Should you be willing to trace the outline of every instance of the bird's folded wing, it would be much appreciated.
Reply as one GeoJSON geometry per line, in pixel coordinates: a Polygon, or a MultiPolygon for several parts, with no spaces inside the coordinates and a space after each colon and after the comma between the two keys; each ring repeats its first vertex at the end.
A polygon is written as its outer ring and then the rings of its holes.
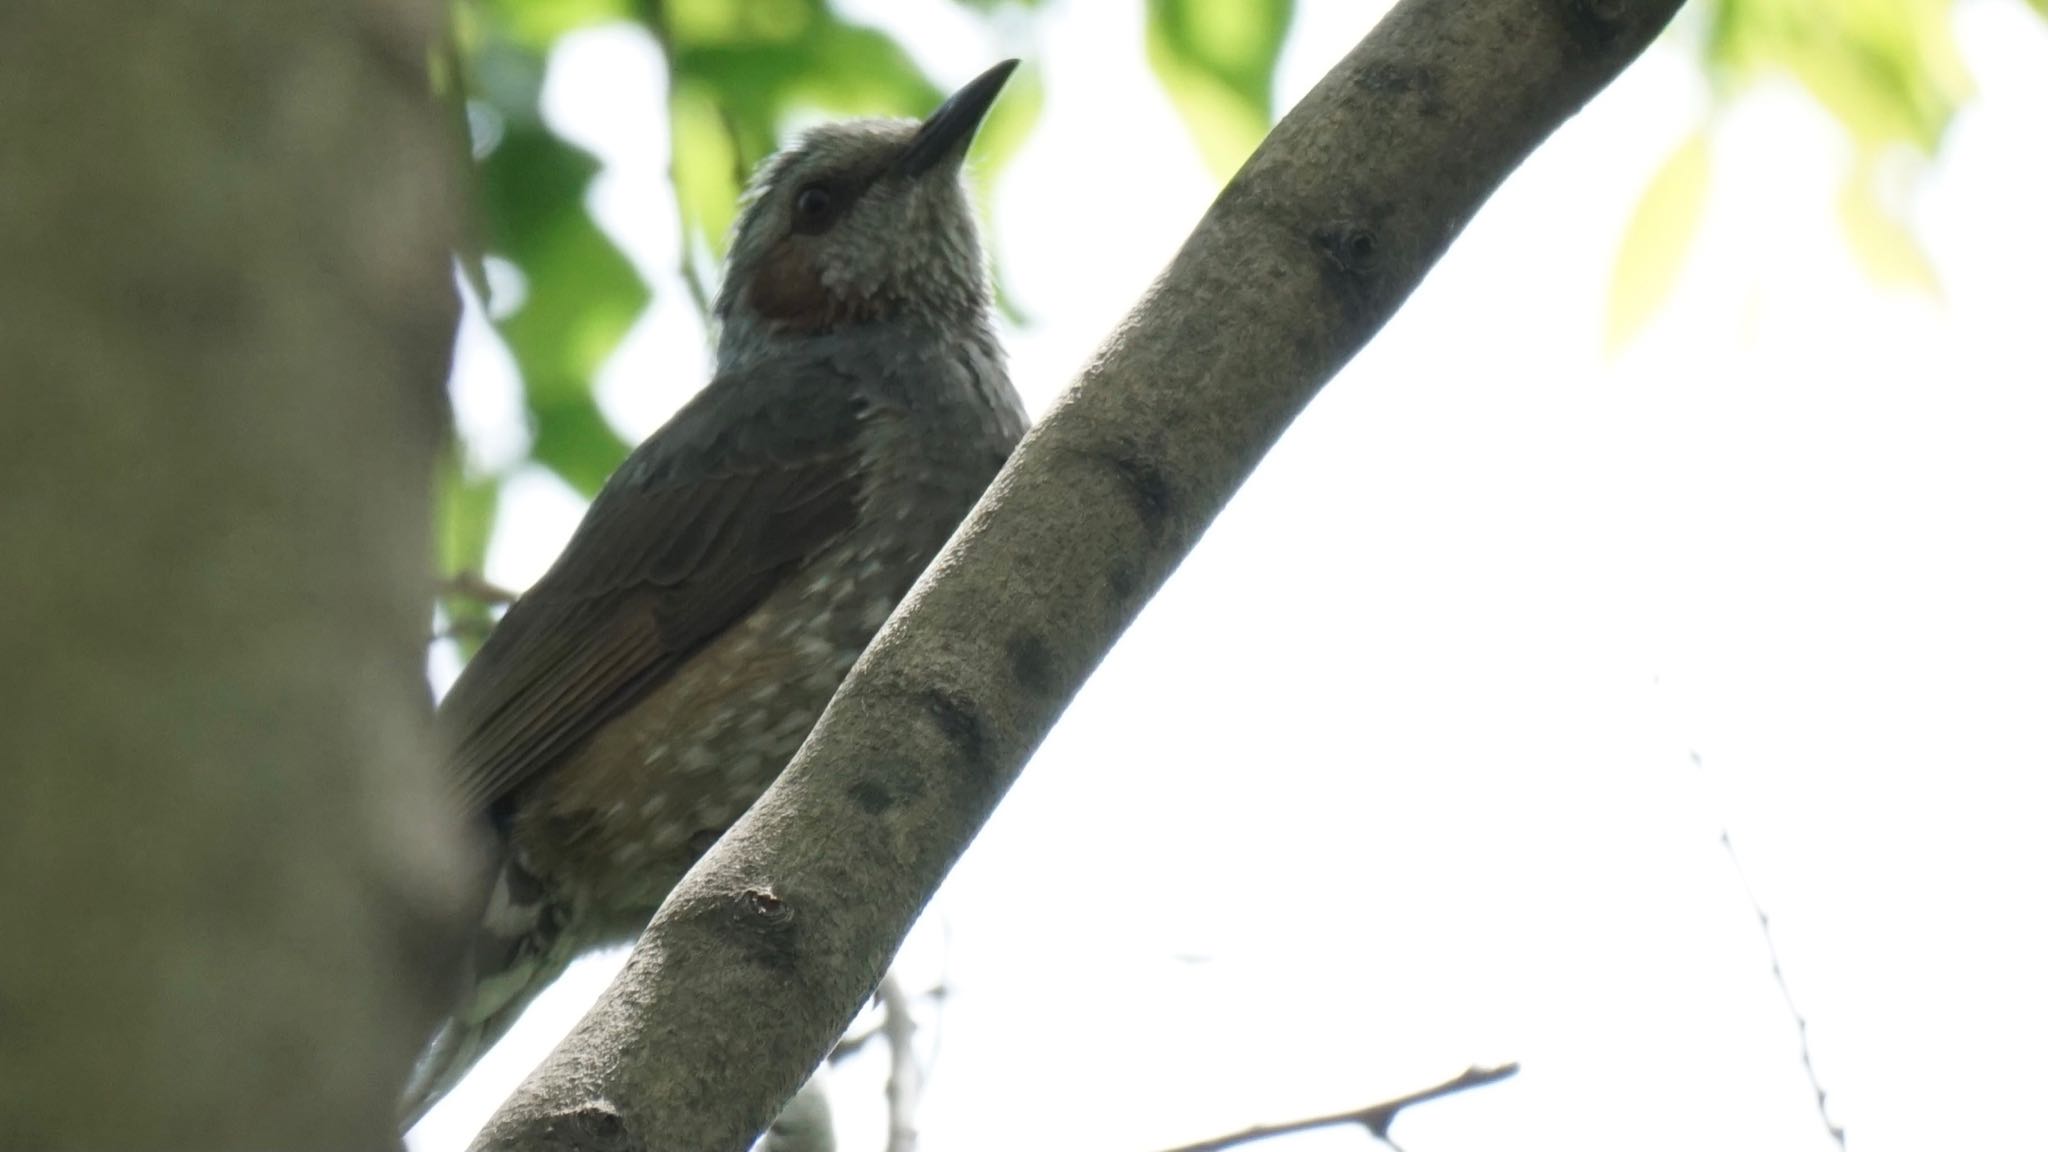
{"type": "MultiPolygon", "coordinates": [[[[748,379],[764,369],[715,381],[626,461],[600,494],[557,563],[503,618],[444,700],[438,720],[457,796],[466,811],[480,811],[556,760],[630,705],[844,534],[855,520],[862,476],[858,436],[864,405],[845,379],[748,379]]],[[[802,377],[829,376],[829,369],[805,369],[802,377]]]]}

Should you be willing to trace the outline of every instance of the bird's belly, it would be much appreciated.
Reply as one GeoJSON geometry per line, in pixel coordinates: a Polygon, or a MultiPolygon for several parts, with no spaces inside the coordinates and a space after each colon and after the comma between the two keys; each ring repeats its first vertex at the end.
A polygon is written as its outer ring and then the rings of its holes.
{"type": "Polygon", "coordinates": [[[618,936],[635,933],[696,859],[759,797],[794,754],[865,645],[893,607],[908,579],[863,555],[846,554],[804,573],[689,659],[674,674],[601,729],[520,796],[511,827],[511,846],[523,867],[587,923],[607,923],[618,936]]]}

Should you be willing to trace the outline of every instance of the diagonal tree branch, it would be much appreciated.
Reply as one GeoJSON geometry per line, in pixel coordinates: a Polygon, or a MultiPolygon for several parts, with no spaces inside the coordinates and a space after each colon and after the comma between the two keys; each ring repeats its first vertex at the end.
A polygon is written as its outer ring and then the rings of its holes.
{"type": "Polygon", "coordinates": [[[906,930],[1087,675],[1293,418],[1398,307],[1502,178],[1644,48],[1675,11],[1679,0],[1404,0],[1274,131],[1219,198],[1162,277],[1030,437],[858,664],[783,777],[674,891],[606,996],[480,1134],[475,1149],[743,1149],[827,1050],[874,988],[906,930]]]}
{"type": "Polygon", "coordinates": [[[1218,1152],[1254,1142],[1320,1128],[1354,1125],[1362,1126],[1377,1139],[1397,1149],[1389,1134],[1393,1121],[1408,1107],[1509,1078],[1519,1071],[1519,1064],[1509,1064],[1490,1068],[1471,1067],[1458,1076],[1437,1085],[1360,1109],[1280,1124],[1256,1126],[1224,1136],[1172,1148],[1165,1152],[1218,1152]]]}

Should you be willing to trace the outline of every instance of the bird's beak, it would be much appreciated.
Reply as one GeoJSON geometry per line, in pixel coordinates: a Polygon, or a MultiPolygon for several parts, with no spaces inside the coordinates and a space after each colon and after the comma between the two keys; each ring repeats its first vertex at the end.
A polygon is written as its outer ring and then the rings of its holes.
{"type": "Polygon", "coordinates": [[[1015,58],[997,64],[973,80],[949,98],[925,120],[905,150],[896,161],[895,168],[903,176],[915,178],[943,164],[958,165],[965,156],[969,144],[991,105],[1018,63],[1015,58]]]}

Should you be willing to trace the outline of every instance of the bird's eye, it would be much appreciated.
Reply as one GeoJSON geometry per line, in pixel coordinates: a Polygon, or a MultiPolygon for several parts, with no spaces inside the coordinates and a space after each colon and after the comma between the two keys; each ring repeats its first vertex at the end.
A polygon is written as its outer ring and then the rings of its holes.
{"type": "Polygon", "coordinates": [[[821,185],[811,184],[799,190],[794,203],[794,225],[797,231],[811,233],[819,232],[831,223],[834,213],[834,198],[830,190],[821,185]]]}

